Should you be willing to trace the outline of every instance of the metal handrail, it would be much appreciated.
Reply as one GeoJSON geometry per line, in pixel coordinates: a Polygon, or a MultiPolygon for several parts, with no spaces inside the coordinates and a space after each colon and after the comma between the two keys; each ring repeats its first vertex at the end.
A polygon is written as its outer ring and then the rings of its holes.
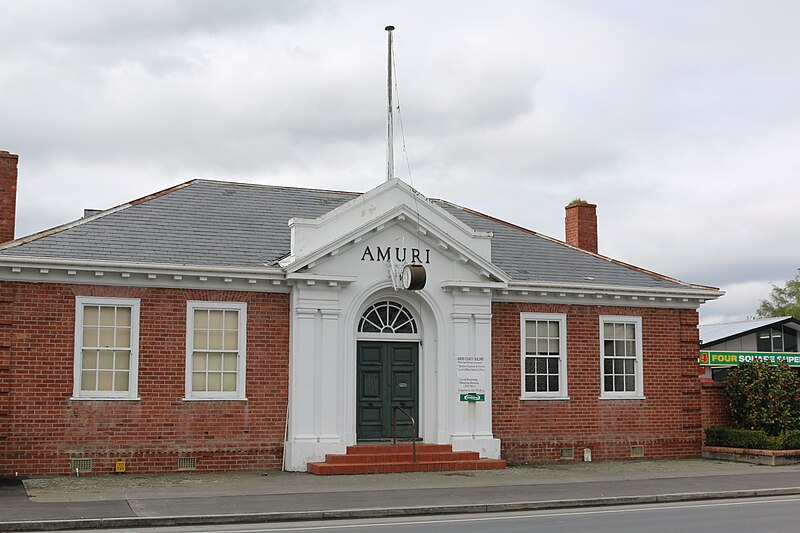
{"type": "Polygon", "coordinates": [[[396,414],[398,409],[412,422],[412,435],[411,439],[412,443],[412,463],[416,463],[416,448],[417,424],[415,419],[406,409],[399,405],[393,403],[392,408],[392,440],[393,444],[397,444],[396,427],[396,414]]]}

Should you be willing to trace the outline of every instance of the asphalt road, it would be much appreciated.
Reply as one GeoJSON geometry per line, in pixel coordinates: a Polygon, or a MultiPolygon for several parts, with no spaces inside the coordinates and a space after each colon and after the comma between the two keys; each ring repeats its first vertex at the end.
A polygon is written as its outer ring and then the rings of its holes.
{"type": "MultiPolygon", "coordinates": [[[[524,532],[571,533],[577,532],[610,533],[628,532],[673,533],[690,532],[719,533],[795,533],[800,531],[800,497],[777,497],[769,498],[725,500],[692,503],[592,508],[535,512],[400,518],[275,524],[254,524],[239,526],[140,528],[135,531],[157,533],[193,533],[208,532],[245,533],[291,532],[360,533],[370,531],[390,533],[413,532],[459,533],[524,532]]],[[[121,533],[135,530],[116,529],[121,533]]]]}

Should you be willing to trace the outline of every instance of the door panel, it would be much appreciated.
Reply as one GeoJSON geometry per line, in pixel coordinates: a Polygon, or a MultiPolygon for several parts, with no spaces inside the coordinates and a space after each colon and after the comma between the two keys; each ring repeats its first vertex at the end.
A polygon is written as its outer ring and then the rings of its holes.
{"type": "MultiPolygon", "coordinates": [[[[369,440],[383,440],[392,438],[392,425],[393,405],[398,405],[402,407],[418,420],[418,343],[379,342],[365,341],[357,344],[357,437],[358,441],[369,440]]],[[[396,437],[405,439],[419,436],[414,433],[413,424],[399,409],[396,413],[396,437]]]]}

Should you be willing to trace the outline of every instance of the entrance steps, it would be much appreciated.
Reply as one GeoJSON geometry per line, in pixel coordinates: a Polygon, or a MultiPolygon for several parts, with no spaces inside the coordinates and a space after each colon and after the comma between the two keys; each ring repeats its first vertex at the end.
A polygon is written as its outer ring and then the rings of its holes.
{"type": "Polygon", "coordinates": [[[507,463],[503,460],[480,458],[478,452],[464,451],[454,452],[451,445],[428,444],[422,443],[416,444],[416,462],[414,458],[412,444],[403,442],[402,444],[371,444],[348,446],[346,454],[327,454],[325,462],[308,462],[307,472],[318,475],[369,474],[382,473],[421,472],[504,469],[507,463]]]}

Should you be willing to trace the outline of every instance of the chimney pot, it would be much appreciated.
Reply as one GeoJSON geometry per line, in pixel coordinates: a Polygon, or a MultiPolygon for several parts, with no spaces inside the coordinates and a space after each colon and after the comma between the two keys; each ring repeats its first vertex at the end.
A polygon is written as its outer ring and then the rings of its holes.
{"type": "Polygon", "coordinates": [[[596,204],[591,204],[584,201],[575,201],[566,206],[565,226],[566,242],[575,247],[594,253],[598,253],[596,204]]]}
{"type": "Polygon", "coordinates": [[[6,151],[0,151],[0,243],[4,243],[8,241],[14,240],[15,234],[16,200],[17,195],[18,161],[18,155],[10,153],[6,151]]]}

